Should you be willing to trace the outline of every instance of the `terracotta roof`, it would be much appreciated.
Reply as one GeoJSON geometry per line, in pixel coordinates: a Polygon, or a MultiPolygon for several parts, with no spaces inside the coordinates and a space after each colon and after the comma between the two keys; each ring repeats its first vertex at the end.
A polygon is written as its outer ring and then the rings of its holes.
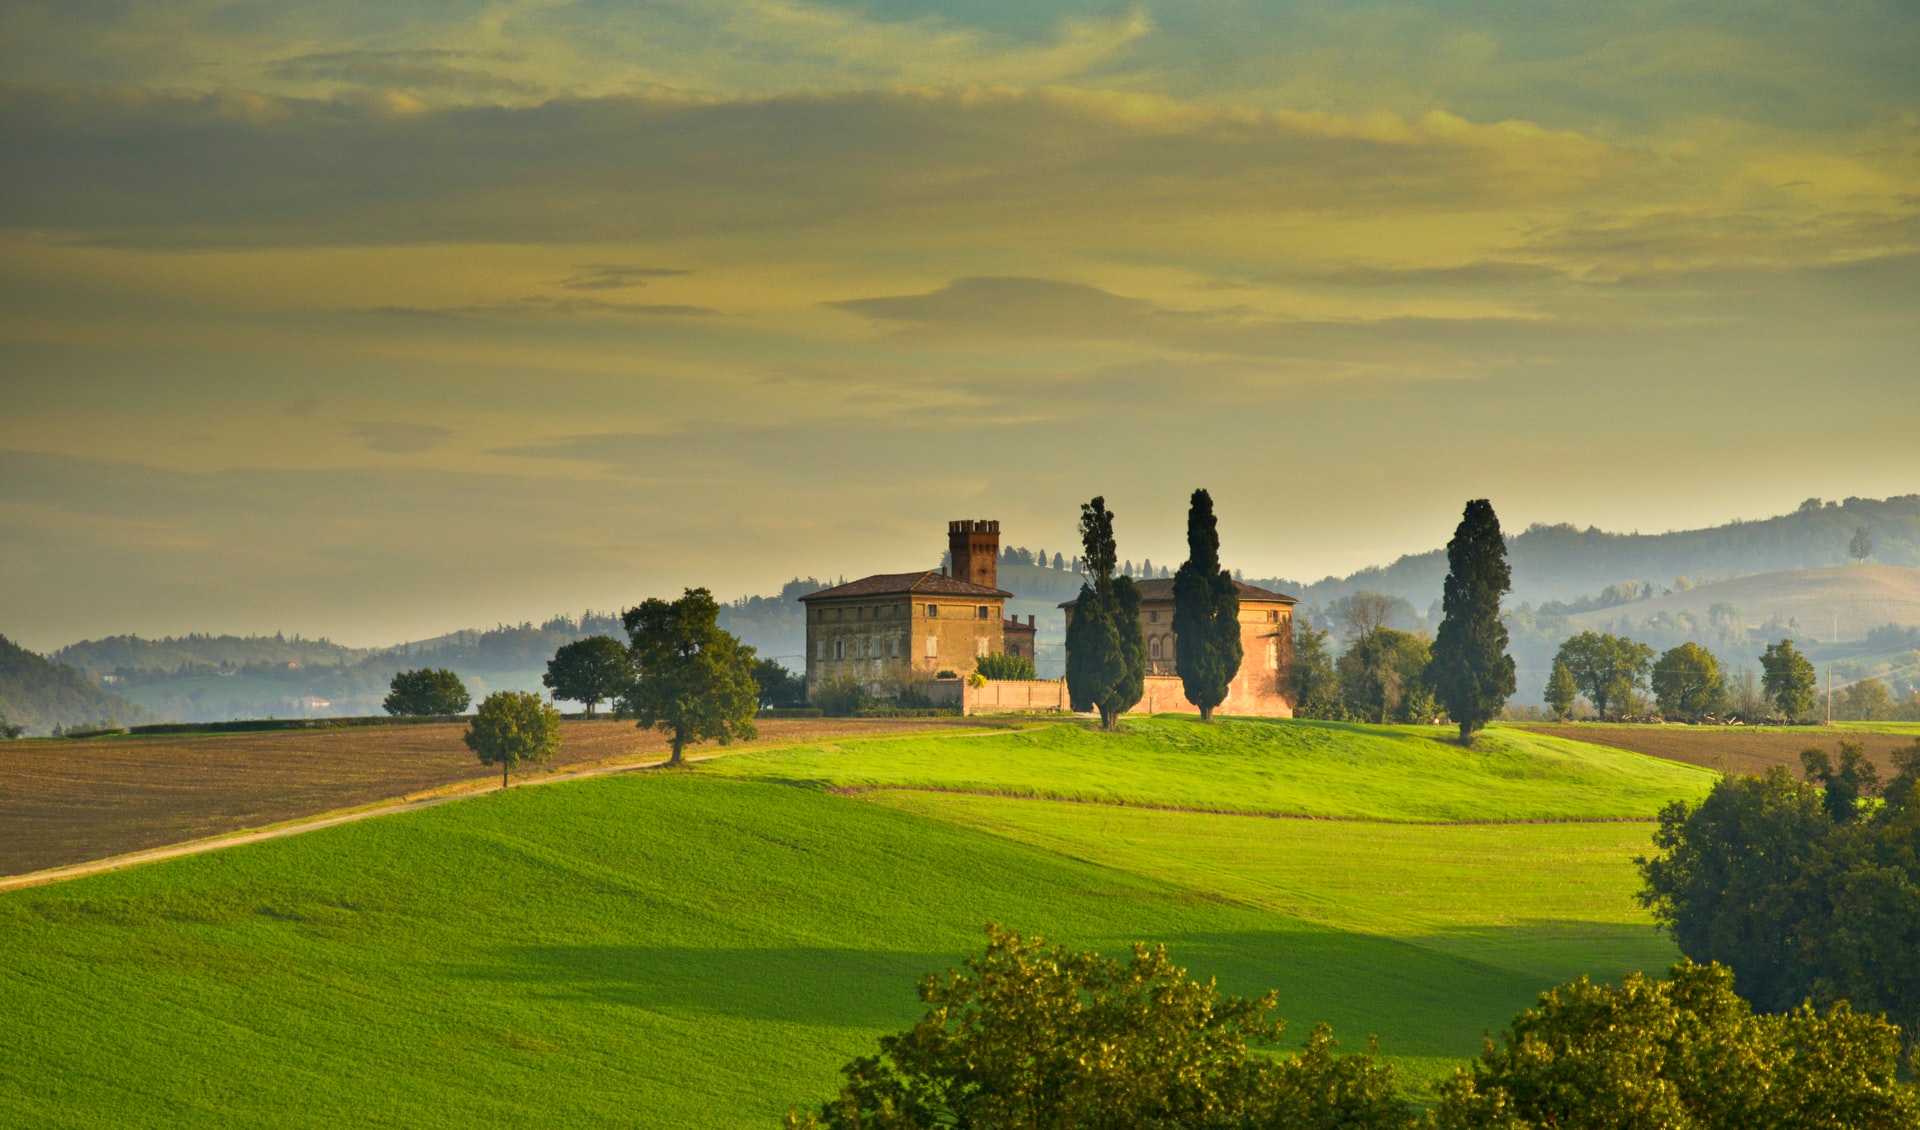
{"type": "MultiPolygon", "coordinates": [[[[1155,578],[1151,579],[1137,579],[1133,582],[1140,592],[1142,603],[1169,603],[1173,601],[1173,578],[1155,578]]],[[[1288,604],[1298,604],[1298,599],[1242,582],[1235,581],[1241,601],[1266,602],[1278,602],[1288,604]]],[[[1077,599],[1061,603],[1056,607],[1065,608],[1072,607],[1077,604],[1077,599]]]]}
{"type": "Polygon", "coordinates": [[[797,598],[802,602],[819,599],[853,598],[903,594],[972,597],[989,597],[1009,598],[1015,595],[1004,590],[977,585],[946,576],[937,571],[928,570],[914,573],[874,575],[797,598]]]}

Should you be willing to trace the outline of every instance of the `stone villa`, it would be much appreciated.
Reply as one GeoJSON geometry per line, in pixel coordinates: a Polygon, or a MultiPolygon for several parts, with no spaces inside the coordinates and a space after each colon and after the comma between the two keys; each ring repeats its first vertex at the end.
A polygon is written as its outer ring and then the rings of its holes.
{"type": "MultiPolygon", "coordinates": [[[[1238,581],[1239,619],[1243,656],[1240,669],[1230,684],[1227,698],[1216,708],[1220,714],[1249,716],[1292,717],[1293,708],[1289,674],[1293,652],[1292,617],[1296,599],[1238,581]]],[[[1141,593],[1140,620],[1148,648],[1147,687],[1137,712],[1199,711],[1187,698],[1175,668],[1173,579],[1144,579],[1134,582],[1141,593]]],[[[1070,624],[1077,600],[1061,603],[1070,624]]]]}

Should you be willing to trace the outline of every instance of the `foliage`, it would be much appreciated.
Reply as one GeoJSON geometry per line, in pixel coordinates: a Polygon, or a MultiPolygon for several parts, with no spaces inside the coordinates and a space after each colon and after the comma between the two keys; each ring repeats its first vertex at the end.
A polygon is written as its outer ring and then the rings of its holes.
{"type": "Polygon", "coordinates": [[[1218,534],[1211,496],[1201,488],[1191,495],[1187,526],[1188,557],[1173,576],[1174,609],[1172,627],[1175,634],[1176,672],[1180,675],[1187,699],[1198,707],[1203,722],[1211,722],[1214,709],[1226,698],[1231,682],[1238,673],[1243,658],[1237,586],[1231,574],[1220,567],[1218,534]]]}
{"type": "Polygon", "coordinates": [[[1340,691],[1335,661],[1328,644],[1328,631],[1316,629],[1304,618],[1297,618],[1294,625],[1294,648],[1290,672],[1293,683],[1294,716],[1298,718],[1343,721],[1348,717],[1340,691]]]}
{"type": "Polygon", "coordinates": [[[389,715],[424,717],[459,715],[467,709],[471,701],[467,688],[455,671],[443,668],[422,668],[395,673],[390,683],[390,692],[381,704],[389,715]]]}
{"type": "Polygon", "coordinates": [[[818,680],[809,693],[808,701],[829,717],[847,717],[872,709],[878,701],[865,682],[850,673],[818,680]]]}
{"type": "Polygon", "coordinates": [[[490,694],[482,702],[463,737],[465,744],[475,752],[482,764],[500,766],[502,770],[502,788],[509,787],[508,773],[518,766],[548,762],[559,751],[561,717],[558,710],[531,692],[502,691],[490,694]]]}
{"type": "Polygon", "coordinates": [[[807,702],[807,690],[804,677],[789,670],[777,661],[770,659],[755,659],[753,675],[758,692],[758,705],[763,709],[788,709],[800,707],[807,702]]]}
{"type": "Polygon", "coordinates": [[[1516,688],[1515,661],[1507,654],[1508,632],[1500,617],[1500,598],[1511,590],[1511,574],[1500,524],[1488,499],[1470,500],[1446,550],[1449,569],[1442,590],[1443,619],[1433,643],[1431,663],[1424,680],[1459,727],[1460,742],[1467,744],[1475,732],[1496,716],[1516,688]]]}
{"type": "Polygon", "coordinates": [[[23,733],[48,733],[55,729],[83,725],[107,716],[138,723],[160,721],[153,713],[119,696],[94,685],[76,668],[44,657],[0,636],[0,710],[12,724],[22,727],[23,733]]]}
{"type": "Polygon", "coordinates": [[[753,720],[759,701],[759,685],[754,678],[755,652],[717,624],[719,606],[708,590],[696,587],[674,602],[652,597],[623,614],[635,679],[618,705],[622,716],[635,718],[640,728],[657,728],[671,740],[670,768],[681,765],[686,744],[713,739],[724,745],[737,738],[748,739],[758,734],[753,720]]]}
{"type": "Polygon", "coordinates": [[[1087,573],[1068,626],[1066,674],[1071,702],[1075,711],[1098,710],[1104,729],[1112,730],[1119,716],[1138,702],[1143,694],[1147,661],[1144,633],[1139,623],[1140,592],[1127,576],[1114,577],[1116,555],[1112,513],[1105,508],[1104,497],[1096,497],[1082,507],[1081,528],[1087,573]]]}
{"type": "Polygon", "coordinates": [[[25,732],[25,727],[11,722],[4,709],[0,709],[0,740],[8,740],[17,739],[23,736],[25,732]]]}
{"type": "Polygon", "coordinates": [[[1557,720],[1564,721],[1570,718],[1578,693],[1578,689],[1569,667],[1563,662],[1555,661],[1548,681],[1544,700],[1557,720]]]}
{"type": "Polygon", "coordinates": [[[1032,680],[1037,677],[1033,660],[1029,657],[996,652],[980,658],[976,663],[975,672],[985,679],[1014,681],[1032,680]]]}
{"type": "Polygon", "coordinates": [[[1764,778],[1728,777],[1699,805],[1676,804],[1663,813],[1655,842],[1664,854],[1640,862],[1645,882],[1641,898],[1691,959],[1722,962],[1734,969],[1745,995],[1764,1011],[1782,1012],[1809,998],[1821,1004],[1845,999],[1861,1010],[1885,1011],[1905,1029],[1910,1043],[1920,1026],[1920,800],[1920,742],[1893,755],[1899,772],[1877,806],[1864,799],[1875,789],[1876,775],[1857,750],[1844,745],[1837,763],[1819,749],[1804,755],[1807,770],[1824,788],[1795,780],[1781,767],[1764,778]]]}
{"type": "Polygon", "coordinates": [[[1783,638],[1777,643],[1767,647],[1760,660],[1763,672],[1762,688],[1784,716],[1791,720],[1807,716],[1814,707],[1817,691],[1817,673],[1811,662],[1798,652],[1790,638],[1783,638]]]}
{"type": "Polygon", "coordinates": [[[1712,653],[1692,642],[1686,642],[1663,653],[1651,668],[1651,685],[1663,718],[1677,721],[1698,722],[1723,713],[1726,706],[1726,695],[1719,662],[1712,653]]]}
{"type": "Polygon", "coordinates": [[[1575,684],[1603,719],[1632,697],[1633,693],[1645,683],[1654,653],[1652,648],[1621,636],[1585,631],[1563,641],[1555,657],[1555,665],[1565,665],[1572,674],[1575,684]]]}
{"type": "Polygon", "coordinates": [[[1857,560],[1863,563],[1873,554],[1873,540],[1869,527],[1862,523],[1855,530],[1849,544],[1849,554],[1857,560]]]}
{"type": "Polygon", "coordinates": [[[1586,977],[1550,990],[1485,1049],[1477,1062],[1445,1084],[1432,1118],[1437,1130],[1523,1130],[1556,1127],[1632,1130],[1737,1130],[1809,1127],[1867,1130],[1915,1125],[1920,1116],[1920,1093],[1898,1080],[1899,1044],[1894,1026],[1839,1005],[1822,1014],[1807,1006],[1782,1016],[1756,1016],[1734,990],[1734,977],[1725,967],[1681,962],[1662,981],[1631,974],[1619,987],[1591,983],[1586,977]]]}
{"type": "Polygon", "coordinates": [[[1900,712],[1889,693],[1886,683],[1877,678],[1863,678],[1840,691],[1836,717],[1843,720],[1864,721],[1885,721],[1895,719],[1900,712]]]}
{"type": "Polygon", "coordinates": [[[1392,1070],[1369,1053],[1337,1056],[1326,1028],[1318,1029],[1298,1057],[1280,1061],[1249,1054],[1249,1047],[1276,1042],[1285,1023],[1269,1019],[1276,995],[1250,1000],[1218,994],[1214,983],[1194,981],[1159,948],[1136,943],[1127,962],[1020,937],[989,924],[985,955],[966,959],[964,971],[929,975],[918,986],[928,1013],[911,1029],[879,1039],[880,1055],[858,1058],[843,1069],[847,1085],[814,1116],[788,1115],[787,1126],[902,1130],[943,1127],[983,1130],[1075,1130],[1082,1127],[1328,1128],[1409,1128],[1414,1116],[1394,1092],[1392,1070]]]}
{"type": "Polygon", "coordinates": [[[633,677],[626,647],[610,636],[593,636],[559,647],[548,664],[541,682],[558,698],[585,704],[588,717],[593,717],[598,703],[615,699],[625,692],[633,677]]]}
{"type": "Polygon", "coordinates": [[[1345,711],[1349,717],[1376,723],[1399,722],[1430,723],[1436,710],[1434,694],[1424,681],[1431,664],[1431,643],[1424,633],[1410,633],[1382,627],[1356,642],[1335,662],[1345,711]]]}

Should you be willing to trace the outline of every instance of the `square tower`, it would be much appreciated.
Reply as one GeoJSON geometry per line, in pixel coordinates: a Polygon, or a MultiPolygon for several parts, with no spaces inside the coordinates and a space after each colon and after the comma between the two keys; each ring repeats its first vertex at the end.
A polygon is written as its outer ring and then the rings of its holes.
{"type": "Polygon", "coordinates": [[[997,589],[997,563],[999,552],[998,520],[955,520],[949,522],[949,549],[952,577],[957,580],[991,589],[997,589]]]}

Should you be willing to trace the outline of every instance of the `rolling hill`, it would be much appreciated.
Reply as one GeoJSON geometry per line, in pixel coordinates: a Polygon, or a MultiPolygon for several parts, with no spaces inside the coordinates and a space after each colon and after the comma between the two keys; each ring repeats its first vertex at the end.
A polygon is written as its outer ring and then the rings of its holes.
{"type": "Polygon", "coordinates": [[[1707,584],[1643,601],[1572,615],[1569,619],[1578,630],[1612,630],[1624,625],[1633,630],[1658,618],[1692,616],[1704,622],[1715,604],[1725,604],[1737,609],[1747,625],[1757,629],[1767,622],[1796,623],[1801,630],[1826,643],[1861,640],[1871,631],[1891,623],[1903,626],[1920,624],[1920,569],[1879,564],[1792,570],[1741,577],[1707,584]]]}
{"type": "Polygon", "coordinates": [[[159,721],[158,717],[138,705],[98,687],[73,667],[55,662],[22,648],[0,635],[0,711],[15,724],[24,726],[30,734],[48,734],[55,728],[87,725],[109,720],[125,725],[159,721]]]}

